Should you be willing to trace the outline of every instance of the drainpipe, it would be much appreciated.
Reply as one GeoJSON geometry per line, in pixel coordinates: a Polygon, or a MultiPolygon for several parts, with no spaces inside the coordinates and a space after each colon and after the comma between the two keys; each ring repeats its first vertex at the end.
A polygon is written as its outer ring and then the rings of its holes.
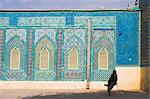
{"type": "Polygon", "coordinates": [[[91,31],[91,21],[88,17],[87,24],[88,22],[87,26],[88,24],[88,34],[87,39],[88,37],[87,46],[87,72],[86,75],[87,73],[86,77],[87,76],[86,89],[90,89],[90,55],[91,57],[90,52],[90,45],[91,31]]]}

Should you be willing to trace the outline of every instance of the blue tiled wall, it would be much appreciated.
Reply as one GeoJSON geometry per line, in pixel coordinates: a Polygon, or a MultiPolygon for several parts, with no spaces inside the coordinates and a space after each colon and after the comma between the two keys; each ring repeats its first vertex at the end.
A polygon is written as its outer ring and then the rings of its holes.
{"type": "Polygon", "coordinates": [[[112,11],[94,12],[82,12],[78,11],[80,12],[9,12],[11,13],[6,12],[2,12],[0,13],[0,17],[9,17],[9,24],[10,26],[14,26],[19,27],[17,26],[18,18],[19,17],[36,17],[53,16],[65,16],[66,18],[66,26],[73,26],[74,24],[74,17],[77,16],[86,16],[84,17],[93,16],[116,16],[116,24],[117,22],[116,29],[116,56],[116,64],[119,65],[138,65],[139,53],[138,54],[139,50],[139,12],[130,12],[116,11],[112,11]]]}

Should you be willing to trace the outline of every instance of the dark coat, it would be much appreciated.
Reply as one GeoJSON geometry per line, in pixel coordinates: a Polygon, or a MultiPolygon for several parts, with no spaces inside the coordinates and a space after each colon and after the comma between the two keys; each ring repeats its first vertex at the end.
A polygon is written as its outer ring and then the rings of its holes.
{"type": "Polygon", "coordinates": [[[117,85],[117,81],[118,77],[117,79],[117,74],[111,74],[111,76],[108,81],[108,91],[109,91],[114,87],[112,86],[117,85]]]}

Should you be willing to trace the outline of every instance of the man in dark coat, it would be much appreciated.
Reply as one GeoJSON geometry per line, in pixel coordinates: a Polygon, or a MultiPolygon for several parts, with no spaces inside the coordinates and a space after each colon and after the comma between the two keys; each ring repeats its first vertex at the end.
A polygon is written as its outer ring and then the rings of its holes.
{"type": "Polygon", "coordinates": [[[110,97],[110,92],[114,85],[117,85],[117,75],[116,70],[113,70],[113,74],[111,74],[111,76],[108,81],[108,84],[103,84],[108,87],[108,92],[110,97]]]}

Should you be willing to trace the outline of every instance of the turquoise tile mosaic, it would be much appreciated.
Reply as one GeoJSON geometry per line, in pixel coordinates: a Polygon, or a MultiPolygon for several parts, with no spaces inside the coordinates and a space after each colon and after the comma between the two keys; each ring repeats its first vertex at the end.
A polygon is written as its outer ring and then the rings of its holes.
{"type": "Polygon", "coordinates": [[[139,60],[139,12],[117,11],[94,11],[90,12],[86,11],[58,11],[54,12],[0,12],[0,29],[4,30],[4,35],[2,53],[2,73],[1,80],[43,80],[41,81],[49,80],[71,80],[82,81],[86,79],[87,50],[87,30],[88,26],[87,23],[87,19],[90,19],[91,23],[91,80],[97,81],[108,80],[109,76],[113,69],[117,66],[138,66],[139,60]],[[39,57],[40,50],[39,49],[44,47],[47,47],[50,51],[54,53],[54,58],[53,63],[48,70],[43,70],[39,69],[39,64],[35,61],[39,62],[40,58],[39,57]],[[98,53],[101,48],[105,48],[108,52],[109,57],[108,58],[108,70],[98,70],[98,53]],[[15,47],[19,48],[20,54],[20,69],[16,70],[10,69],[10,51],[15,47]],[[79,57],[78,66],[78,70],[68,70],[68,58],[69,52],[71,48],[76,48],[78,52],[78,59],[79,57]],[[31,29],[33,30],[30,39],[28,36],[31,29]],[[45,42],[50,42],[52,45],[40,41],[45,40],[45,42]],[[32,73],[30,79],[28,77],[28,73],[32,73]],[[59,35],[59,30],[61,30],[62,35],[59,35]],[[53,49],[49,47],[53,45],[53,49]],[[30,53],[27,49],[31,49],[30,53]],[[41,42],[40,46],[38,44],[41,42]]]}
{"type": "Polygon", "coordinates": [[[64,66],[64,70],[63,72],[64,76],[63,76],[64,78],[62,79],[67,80],[83,80],[85,79],[86,71],[86,31],[87,33],[86,29],[66,29],[64,32],[63,52],[62,57],[63,55],[63,63],[62,65],[64,66]],[[72,48],[76,48],[78,53],[78,69],[76,70],[69,70],[68,67],[69,62],[67,61],[69,60],[68,57],[69,52],[72,48]],[[70,76],[71,75],[73,76],[70,76]]]}

